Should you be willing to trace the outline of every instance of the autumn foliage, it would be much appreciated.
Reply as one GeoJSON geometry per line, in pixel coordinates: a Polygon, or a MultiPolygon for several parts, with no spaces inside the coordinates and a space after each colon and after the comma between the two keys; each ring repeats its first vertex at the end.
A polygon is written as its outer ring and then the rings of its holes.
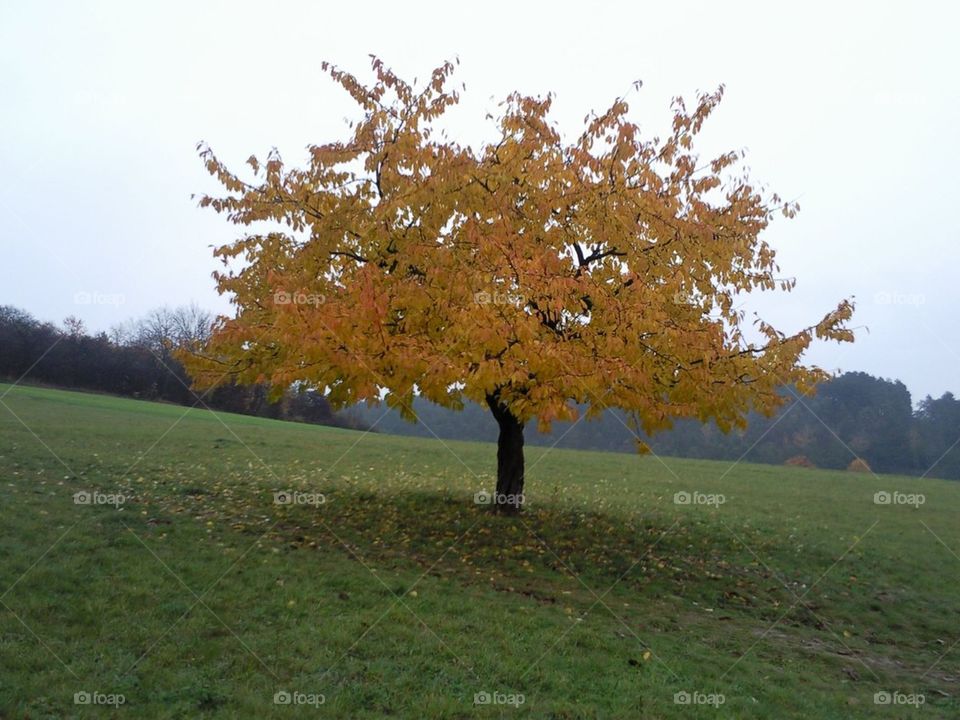
{"type": "Polygon", "coordinates": [[[777,390],[787,383],[805,392],[826,375],[801,364],[801,356],[815,338],[850,342],[852,304],[845,300],[809,327],[787,334],[743,312],[742,295],[754,290],[791,290],[794,280],[779,278],[774,251],[760,236],[776,214],[792,216],[797,207],[761,191],[738,166],[742,153],[730,152],[704,161],[694,150],[698,134],[723,93],[702,94],[691,109],[676,98],[672,126],[663,139],[643,136],[619,98],[604,113],[587,115],[581,135],[566,142],[549,117],[552,99],[512,94],[504,101],[492,140],[478,149],[462,145],[441,135],[436,122],[459,98],[451,86],[452,63],[441,65],[422,88],[407,84],[374,58],[375,82],[369,86],[334,66],[323,67],[355,100],[360,110],[347,138],[311,146],[306,164],[289,168],[274,150],[263,161],[251,156],[246,180],[229,169],[203,144],[199,154],[225,191],[200,201],[251,232],[215,251],[226,267],[214,275],[220,292],[232,298],[236,315],[220,319],[210,345],[185,361],[198,384],[266,381],[279,390],[297,383],[325,389],[334,407],[380,398],[409,415],[415,392],[445,407],[459,407],[465,398],[488,404],[501,426],[500,460],[498,490],[522,490],[522,432],[526,423],[574,419],[578,404],[594,415],[611,406],[630,411],[647,434],[668,427],[674,418],[714,419],[723,429],[742,425],[747,410],[773,411],[783,401],[777,390]]]}
{"type": "Polygon", "coordinates": [[[872,473],[872,470],[866,461],[858,457],[851,461],[847,467],[847,471],[868,473],[872,473]]]}

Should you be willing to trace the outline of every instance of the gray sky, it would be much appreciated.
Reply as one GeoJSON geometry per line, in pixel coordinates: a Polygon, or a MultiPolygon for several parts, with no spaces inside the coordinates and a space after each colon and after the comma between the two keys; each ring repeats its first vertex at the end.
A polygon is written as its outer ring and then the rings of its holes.
{"type": "Polygon", "coordinates": [[[757,296],[747,305],[788,332],[818,319],[844,296],[857,297],[855,325],[866,326],[855,345],[818,345],[807,358],[828,369],[859,370],[904,380],[915,398],[960,390],[960,343],[957,339],[960,169],[959,6],[954,3],[793,3],[778,11],[772,3],[529,3],[113,2],[42,2],[6,0],[0,7],[0,142],[3,164],[0,180],[0,304],[14,304],[47,321],[77,315],[96,331],[160,305],[198,304],[220,312],[227,306],[213,289],[210,247],[238,234],[212,212],[198,209],[190,194],[216,190],[193,150],[200,139],[235,166],[275,145],[291,165],[305,159],[305,145],[344,135],[352,102],[319,69],[325,59],[368,78],[370,52],[407,77],[424,77],[444,59],[461,58],[457,76],[468,88],[450,121],[461,139],[478,144],[490,131],[484,117],[508,92],[557,93],[555,118],[569,137],[577,133],[587,110],[602,110],[640,78],[644,88],[629,95],[632,113],[653,136],[666,133],[670,97],[727,85],[726,97],[704,131],[704,153],[746,147],[754,177],[802,207],[796,220],[774,223],[766,237],[778,251],[782,274],[799,278],[793,294],[757,296]]]}

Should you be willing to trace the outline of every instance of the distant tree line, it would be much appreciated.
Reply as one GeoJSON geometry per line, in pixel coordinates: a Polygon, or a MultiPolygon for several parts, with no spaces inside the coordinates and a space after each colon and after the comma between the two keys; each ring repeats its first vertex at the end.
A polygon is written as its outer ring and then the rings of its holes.
{"type": "Polygon", "coordinates": [[[321,393],[288,391],[278,400],[270,400],[268,386],[230,384],[219,387],[205,395],[190,391],[190,379],[172,353],[179,347],[208,339],[213,317],[195,306],[156,309],[142,318],[112,328],[109,333],[86,334],[81,320],[68,317],[61,327],[37,320],[25,311],[9,306],[0,306],[0,377],[12,381],[22,378],[27,382],[94,391],[154,401],[163,401],[264,417],[346,427],[362,427],[359,421],[344,414],[334,413],[321,393]]]}
{"type": "MultiPolygon", "coordinates": [[[[635,452],[638,438],[648,443],[658,455],[777,464],[786,463],[836,469],[847,468],[856,457],[865,461],[873,471],[960,479],[960,402],[949,391],[937,400],[928,396],[914,410],[909,392],[902,382],[877,378],[862,372],[848,372],[820,385],[815,396],[798,398],[789,388],[782,389],[786,402],[778,414],[769,418],[753,413],[744,432],[723,433],[714,423],[678,421],[672,429],[649,438],[636,432],[629,417],[612,409],[597,419],[570,423],[556,422],[548,435],[529,428],[526,438],[529,444],[568,448],[635,452]]],[[[421,422],[413,425],[400,418],[398,412],[380,407],[363,406],[356,411],[376,431],[450,439],[495,441],[498,430],[485,408],[470,403],[459,413],[417,399],[413,407],[421,422]]]]}
{"type": "MultiPolygon", "coordinates": [[[[635,453],[638,434],[658,455],[778,464],[808,464],[824,468],[846,468],[855,457],[864,459],[873,471],[960,479],[960,401],[949,392],[936,399],[928,396],[915,409],[904,383],[850,371],[820,385],[816,396],[797,398],[790,388],[783,388],[786,403],[775,417],[750,416],[746,431],[724,434],[715,424],[681,420],[673,428],[650,438],[636,432],[629,417],[611,409],[595,420],[572,423],[555,422],[550,434],[540,434],[533,426],[525,433],[528,444],[635,453]]],[[[201,405],[189,389],[190,379],[173,354],[175,348],[207,339],[213,317],[194,306],[154,310],[144,317],[112,328],[109,333],[87,334],[79,320],[68,317],[61,327],[37,320],[18,308],[0,305],[0,378],[53,385],[202,407],[257,416],[346,427],[369,428],[377,432],[496,442],[498,429],[487,408],[470,403],[459,413],[417,398],[413,407],[421,421],[412,425],[393,410],[363,405],[335,414],[321,393],[289,391],[279,400],[270,400],[267,385],[224,385],[203,396],[201,405]]]]}

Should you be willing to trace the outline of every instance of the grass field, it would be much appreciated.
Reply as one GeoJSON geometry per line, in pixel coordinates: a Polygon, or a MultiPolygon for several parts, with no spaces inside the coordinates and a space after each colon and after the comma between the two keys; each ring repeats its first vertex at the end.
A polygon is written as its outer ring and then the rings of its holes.
{"type": "Polygon", "coordinates": [[[130,717],[143,718],[498,718],[960,718],[960,483],[731,463],[527,448],[527,511],[519,518],[496,517],[474,503],[474,493],[493,486],[494,446],[422,440],[286,423],[87,394],[0,384],[0,718],[130,717]],[[876,492],[901,492],[891,504],[876,504],[876,492]],[[693,503],[676,503],[676,493],[689,493],[693,503]],[[294,503],[275,502],[282,490],[294,503]]]}

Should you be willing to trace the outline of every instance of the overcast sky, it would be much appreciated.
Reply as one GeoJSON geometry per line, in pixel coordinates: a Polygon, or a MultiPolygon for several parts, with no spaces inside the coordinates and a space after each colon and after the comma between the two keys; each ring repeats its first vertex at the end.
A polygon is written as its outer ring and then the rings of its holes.
{"type": "Polygon", "coordinates": [[[860,370],[905,381],[915,399],[960,389],[960,267],[960,89],[959,5],[952,3],[792,3],[778,11],[772,3],[604,3],[222,2],[48,2],[5,0],[0,6],[0,214],[0,300],[57,323],[72,313],[97,331],[161,305],[196,303],[218,312],[228,308],[213,290],[211,249],[237,233],[213,212],[198,209],[190,194],[216,190],[195,153],[200,139],[235,166],[276,146],[289,164],[305,159],[305,145],[343,136],[353,108],[347,96],[319,70],[324,59],[369,78],[369,53],[377,54],[402,75],[422,78],[445,59],[460,58],[457,78],[468,86],[450,122],[464,141],[477,143],[490,135],[484,116],[509,92],[556,93],[555,118],[568,137],[577,134],[587,110],[602,110],[640,78],[644,88],[629,95],[632,114],[651,135],[666,134],[670,97],[727,85],[725,99],[704,131],[704,151],[745,148],[754,177],[802,207],[798,218],[775,223],[767,232],[785,275],[799,278],[793,294],[758,297],[747,305],[789,332],[818,319],[844,297],[856,296],[859,339],[854,345],[819,345],[806,357],[829,370],[860,370]]]}

